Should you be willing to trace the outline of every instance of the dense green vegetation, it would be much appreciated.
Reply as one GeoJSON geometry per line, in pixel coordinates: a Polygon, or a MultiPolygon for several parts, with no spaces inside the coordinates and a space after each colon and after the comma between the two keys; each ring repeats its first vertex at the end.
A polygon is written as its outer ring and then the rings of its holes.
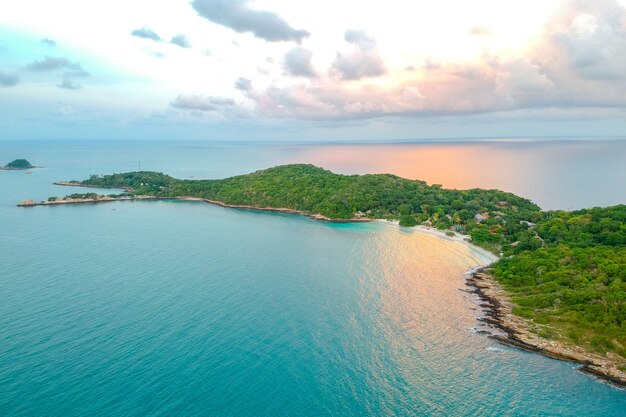
{"type": "Polygon", "coordinates": [[[34,166],[29,163],[26,159],[17,159],[7,164],[5,168],[14,169],[27,169],[34,168],[34,166]]]}
{"type": "Polygon", "coordinates": [[[216,180],[181,180],[156,172],[137,172],[91,177],[83,185],[126,188],[131,193],[166,197],[189,196],[219,201],[227,204],[292,209],[336,219],[365,218],[398,219],[403,226],[427,224],[442,230],[460,232],[469,235],[474,243],[504,255],[493,267],[493,274],[512,293],[517,306],[514,312],[544,325],[544,335],[571,341],[601,352],[610,351],[626,357],[626,205],[569,212],[559,211],[543,212],[529,200],[498,190],[452,190],[387,174],[367,175],[339,175],[311,165],[286,165],[231,178],[216,180]]]}
{"type": "Polygon", "coordinates": [[[530,221],[540,208],[528,200],[499,190],[447,190],[438,185],[429,186],[423,181],[408,180],[389,174],[363,175],[339,175],[311,165],[285,165],[250,174],[217,180],[179,180],[160,173],[146,172],[135,172],[102,176],[93,176],[82,183],[86,185],[131,188],[134,193],[164,196],[190,196],[216,200],[229,204],[292,209],[336,219],[349,219],[355,217],[380,218],[402,220],[403,226],[427,222],[441,229],[448,229],[454,225],[458,231],[484,230],[488,234],[497,236],[484,239],[499,242],[503,235],[505,218],[510,214],[530,221]],[[476,221],[475,216],[481,213],[489,219],[476,221]]]}
{"type": "Polygon", "coordinates": [[[549,336],[573,342],[599,352],[614,352],[626,358],[626,204],[604,208],[596,208],[567,212],[560,211],[542,212],[534,231],[537,248],[519,249],[520,245],[513,246],[509,245],[507,251],[518,255],[502,259],[493,266],[493,274],[512,294],[517,307],[514,313],[533,319],[536,323],[545,324],[544,331],[549,336]]]}

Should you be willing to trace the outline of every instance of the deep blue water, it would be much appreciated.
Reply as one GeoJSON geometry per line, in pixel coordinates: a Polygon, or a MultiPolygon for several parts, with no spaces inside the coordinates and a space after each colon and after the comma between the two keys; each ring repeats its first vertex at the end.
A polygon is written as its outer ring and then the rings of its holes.
{"type": "Polygon", "coordinates": [[[287,162],[312,161],[310,147],[157,143],[0,143],[0,162],[21,156],[46,167],[27,173],[0,171],[0,416],[220,415],[233,416],[329,415],[468,416],[623,416],[626,409],[626,392],[614,389],[574,370],[573,365],[505,347],[472,332],[478,313],[473,300],[463,291],[463,271],[482,262],[479,254],[462,244],[433,236],[407,232],[386,224],[326,224],[296,216],[242,211],[189,202],[122,202],[94,205],[18,208],[14,204],[26,198],[40,199],[69,192],[50,183],[57,180],[83,178],[89,174],[136,169],[139,159],[143,169],[157,169],[182,178],[221,177],[287,162]]]}

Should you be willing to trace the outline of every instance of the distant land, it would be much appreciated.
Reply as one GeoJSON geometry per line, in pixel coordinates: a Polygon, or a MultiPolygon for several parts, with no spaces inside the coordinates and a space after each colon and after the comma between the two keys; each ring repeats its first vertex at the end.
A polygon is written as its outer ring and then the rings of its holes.
{"type": "Polygon", "coordinates": [[[0,167],[0,169],[5,170],[25,170],[34,168],[38,168],[37,167],[33,165],[28,161],[25,159],[16,159],[5,165],[7,166],[0,167]]]}
{"type": "Polygon", "coordinates": [[[50,198],[43,202],[25,201],[20,206],[70,204],[142,199],[178,199],[203,201],[228,207],[295,213],[326,221],[367,221],[377,219],[398,221],[401,226],[426,226],[435,228],[448,235],[462,234],[473,243],[500,255],[500,260],[474,273],[468,282],[483,299],[488,311],[485,321],[503,330],[506,336],[492,336],[502,342],[557,358],[582,363],[582,370],[617,384],[626,386],[626,205],[571,211],[544,211],[527,199],[499,190],[453,190],[388,174],[362,175],[340,175],[312,165],[296,164],[275,167],[245,175],[215,180],[180,180],[161,173],[143,171],[91,177],[83,181],[58,182],[57,185],[124,189],[122,194],[107,196],[89,193],[50,198]]]}

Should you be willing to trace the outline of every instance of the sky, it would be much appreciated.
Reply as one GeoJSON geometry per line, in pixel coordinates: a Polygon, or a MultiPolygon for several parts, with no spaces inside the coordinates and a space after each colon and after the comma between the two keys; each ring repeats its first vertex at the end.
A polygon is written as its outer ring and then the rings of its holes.
{"type": "Polygon", "coordinates": [[[626,0],[472,0],[407,1],[335,0],[302,1],[298,0],[89,0],[3,0],[0,4],[0,139],[149,139],[387,141],[421,139],[491,137],[577,137],[626,136],[626,0]]]}

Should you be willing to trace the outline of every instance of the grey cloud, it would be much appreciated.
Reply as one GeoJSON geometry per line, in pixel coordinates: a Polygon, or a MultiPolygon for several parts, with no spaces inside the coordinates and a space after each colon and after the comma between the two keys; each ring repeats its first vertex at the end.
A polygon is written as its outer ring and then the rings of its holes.
{"type": "Polygon", "coordinates": [[[299,47],[296,47],[287,52],[284,57],[284,67],[288,74],[296,76],[311,77],[317,76],[316,72],[312,65],[311,60],[313,52],[299,47]]]}
{"type": "Polygon", "coordinates": [[[351,53],[347,54],[338,53],[332,68],[345,80],[357,80],[368,77],[375,77],[380,76],[386,73],[386,68],[383,59],[379,56],[376,43],[374,39],[366,35],[363,31],[353,30],[347,30],[344,35],[345,41],[356,46],[356,50],[351,53]]]}
{"type": "Polygon", "coordinates": [[[56,86],[65,89],[76,90],[84,87],[74,81],[74,77],[86,77],[90,75],[88,72],[83,69],[79,63],[70,61],[65,58],[46,56],[43,60],[35,61],[27,65],[26,69],[37,72],[52,72],[60,70],[66,70],[63,75],[62,82],[56,86]]]}
{"type": "Polygon", "coordinates": [[[63,74],[68,77],[85,77],[90,76],[90,73],[86,71],[79,66],[77,68],[67,72],[63,74]]]}
{"type": "Polygon", "coordinates": [[[175,45],[179,46],[183,48],[190,48],[191,46],[186,36],[180,34],[173,37],[170,42],[171,43],[175,45]]]}
{"type": "Polygon", "coordinates": [[[274,12],[255,10],[248,7],[249,0],[193,0],[192,5],[199,15],[215,23],[229,28],[239,33],[251,32],[256,37],[269,41],[293,41],[300,42],[311,34],[304,30],[297,30],[292,27],[282,18],[274,12]]]}
{"type": "Polygon", "coordinates": [[[358,80],[367,77],[375,77],[380,76],[386,73],[386,69],[382,58],[375,53],[365,53],[360,51],[348,55],[338,54],[335,62],[333,66],[340,74],[344,80],[358,80]]]}
{"type": "Polygon", "coordinates": [[[252,84],[251,80],[241,77],[236,80],[234,85],[237,90],[243,91],[247,91],[252,89],[252,84]]]}
{"type": "Polygon", "coordinates": [[[56,42],[54,40],[47,38],[45,38],[41,40],[41,44],[42,43],[48,46],[52,47],[56,46],[56,42]]]}
{"type": "Polygon", "coordinates": [[[222,107],[231,106],[236,105],[233,99],[199,95],[187,95],[179,94],[173,102],[172,100],[171,106],[177,108],[185,110],[215,111],[222,107]]]}
{"type": "Polygon", "coordinates": [[[19,75],[15,74],[11,74],[0,71],[0,86],[5,87],[9,87],[17,85],[20,81],[19,75]]]}
{"type": "Polygon", "coordinates": [[[593,2],[572,0],[565,5],[546,26],[540,42],[536,48],[530,52],[529,57],[556,86],[555,94],[558,105],[572,107],[586,106],[591,107],[626,107],[626,97],[623,92],[626,91],[626,62],[623,58],[626,54],[626,8],[615,0],[597,0],[593,2]]]}
{"type": "Polygon", "coordinates": [[[370,50],[376,48],[376,43],[374,39],[365,34],[365,32],[361,30],[347,30],[344,35],[344,39],[348,42],[356,45],[365,50],[370,50]]]}
{"type": "Polygon", "coordinates": [[[65,89],[73,90],[77,90],[83,88],[83,86],[73,81],[70,77],[66,76],[65,76],[60,84],[58,84],[58,87],[65,89]]]}
{"type": "Polygon", "coordinates": [[[70,61],[65,58],[46,56],[43,60],[37,61],[37,60],[27,65],[26,68],[33,71],[40,72],[46,72],[53,71],[61,69],[68,69],[70,70],[84,72],[82,68],[79,63],[70,61]]]}
{"type": "Polygon", "coordinates": [[[136,37],[153,40],[153,41],[157,42],[161,41],[161,37],[151,29],[147,27],[143,27],[143,28],[136,29],[131,32],[131,35],[136,37]]]}
{"type": "Polygon", "coordinates": [[[545,57],[546,61],[551,58],[553,67],[558,65],[571,68],[577,76],[589,80],[626,80],[626,62],[623,58],[626,53],[626,9],[614,0],[597,0],[593,2],[575,1],[559,16],[552,22],[547,31],[547,48],[552,49],[545,52],[553,57],[545,57]]]}

